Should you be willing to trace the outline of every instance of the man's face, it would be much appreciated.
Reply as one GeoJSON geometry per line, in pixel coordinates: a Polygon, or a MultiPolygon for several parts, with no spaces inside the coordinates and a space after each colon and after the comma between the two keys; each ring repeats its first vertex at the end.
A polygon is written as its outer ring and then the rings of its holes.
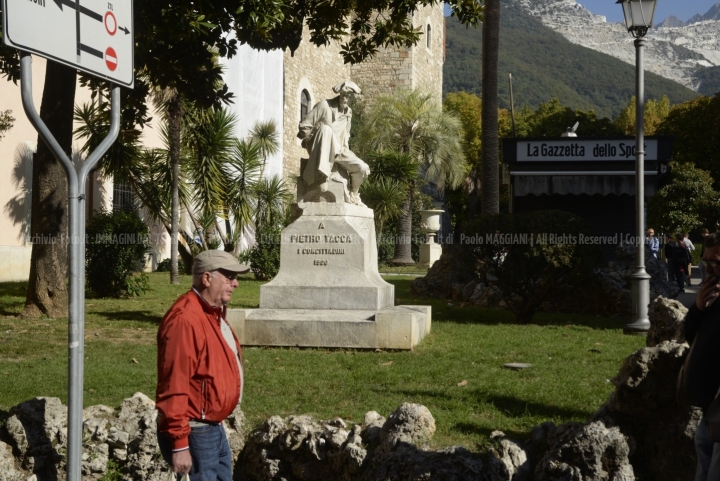
{"type": "Polygon", "coordinates": [[[205,287],[205,292],[203,297],[212,305],[219,307],[229,302],[233,292],[238,285],[237,274],[222,270],[203,273],[202,280],[205,287]]]}
{"type": "Polygon", "coordinates": [[[650,229],[647,232],[647,236],[650,237],[654,236],[654,230],[650,229]]]}
{"type": "Polygon", "coordinates": [[[351,96],[352,95],[348,92],[340,92],[339,97],[339,106],[345,109],[348,105],[349,100],[351,96]]]}

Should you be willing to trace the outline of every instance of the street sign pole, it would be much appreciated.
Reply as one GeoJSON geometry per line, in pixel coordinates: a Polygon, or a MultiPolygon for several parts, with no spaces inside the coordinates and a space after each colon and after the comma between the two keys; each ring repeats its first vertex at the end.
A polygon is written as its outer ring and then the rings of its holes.
{"type": "Polygon", "coordinates": [[[84,191],[88,175],[117,138],[120,127],[120,87],[114,86],[111,93],[111,121],[110,132],[93,153],[76,169],[36,111],[32,95],[32,58],[29,53],[21,52],[21,91],[23,107],[28,118],[42,139],[61,163],[66,173],[68,181],[69,265],[69,303],[68,346],[69,361],[68,366],[68,412],[67,425],[68,447],[66,464],[68,481],[81,481],[84,365],[85,239],[85,227],[86,207],[84,191]]]}

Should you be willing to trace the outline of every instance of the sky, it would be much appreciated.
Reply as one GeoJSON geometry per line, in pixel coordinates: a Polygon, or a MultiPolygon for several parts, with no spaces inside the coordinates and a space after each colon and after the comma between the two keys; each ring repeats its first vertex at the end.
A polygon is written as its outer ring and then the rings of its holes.
{"type": "MultiPolygon", "coordinates": [[[[660,23],[669,16],[673,15],[681,20],[686,21],[691,17],[696,14],[704,15],[712,6],[720,0],[658,0],[655,14],[654,23],[660,23]]],[[[580,4],[593,13],[606,16],[608,22],[620,22],[624,20],[621,6],[616,4],[616,0],[575,0],[580,4]]]]}

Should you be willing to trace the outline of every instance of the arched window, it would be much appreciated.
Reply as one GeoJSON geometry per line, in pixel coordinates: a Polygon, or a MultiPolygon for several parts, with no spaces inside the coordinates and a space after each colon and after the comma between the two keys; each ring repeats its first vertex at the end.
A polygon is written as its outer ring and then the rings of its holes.
{"type": "Polygon", "coordinates": [[[426,47],[430,49],[432,45],[432,38],[431,31],[431,27],[428,23],[426,30],[426,47]]]}
{"type": "Polygon", "coordinates": [[[304,89],[301,93],[300,112],[300,118],[302,119],[306,116],[310,109],[310,95],[308,91],[304,89]]]}

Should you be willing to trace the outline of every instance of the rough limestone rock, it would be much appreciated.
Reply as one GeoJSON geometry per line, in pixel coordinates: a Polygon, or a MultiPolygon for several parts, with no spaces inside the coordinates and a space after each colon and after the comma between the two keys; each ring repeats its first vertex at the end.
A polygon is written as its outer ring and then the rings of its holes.
{"type": "Polygon", "coordinates": [[[496,436],[490,435],[497,443],[496,448],[490,449],[489,467],[490,475],[487,481],[530,481],[532,478],[532,473],[531,462],[525,449],[519,444],[505,437],[504,433],[498,431],[496,436]]]}
{"type": "Polygon", "coordinates": [[[658,345],[665,341],[676,341],[680,343],[684,342],[684,325],[683,320],[688,310],[679,301],[666,298],[662,296],[659,296],[650,303],[648,315],[651,326],[647,334],[647,339],[646,346],[653,347],[658,345]]]}
{"type": "Polygon", "coordinates": [[[617,427],[606,426],[602,421],[596,421],[566,430],[542,458],[535,469],[535,481],[558,481],[563,480],[576,481],[631,481],[635,479],[633,469],[629,461],[630,449],[626,438],[617,427]]]}
{"type": "Polygon", "coordinates": [[[418,481],[423,480],[474,481],[484,479],[491,481],[509,481],[513,479],[501,461],[497,461],[504,470],[502,477],[489,477],[480,456],[456,447],[434,452],[426,451],[416,446],[429,440],[435,432],[435,420],[425,406],[405,403],[386,419],[374,411],[367,412],[363,426],[348,427],[343,420],[315,421],[307,416],[291,416],[285,419],[274,416],[251,434],[235,468],[234,481],[303,481],[307,480],[360,481],[418,481]]]}
{"type": "Polygon", "coordinates": [[[605,421],[619,427],[623,435],[633,438],[636,449],[631,458],[635,472],[643,479],[692,480],[695,468],[694,435],[701,413],[699,409],[679,405],[676,401],[676,378],[689,349],[687,344],[679,344],[674,341],[665,341],[659,345],[642,349],[629,356],[624,362],[619,372],[611,381],[617,388],[592,419],[605,421]]]}
{"type": "Polygon", "coordinates": [[[29,477],[16,467],[15,457],[13,456],[12,447],[0,440],[0,481],[25,481],[29,477]]]}
{"type": "Polygon", "coordinates": [[[339,419],[328,421],[314,421],[310,416],[293,416],[283,419],[278,416],[273,416],[251,435],[235,466],[234,480],[255,480],[259,481],[282,480],[290,481],[301,480],[349,480],[356,479],[368,452],[363,448],[359,425],[348,431],[345,422],[339,419]]]}
{"type": "Polygon", "coordinates": [[[482,479],[486,473],[484,464],[479,456],[459,447],[453,447],[433,452],[420,449],[417,444],[427,442],[435,432],[435,421],[427,408],[416,404],[404,403],[387,419],[380,434],[379,441],[372,454],[368,469],[362,477],[362,481],[393,481],[450,480],[454,481],[482,479]]]}
{"type": "Polygon", "coordinates": [[[39,397],[19,404],[10,409],[8,418],[1,436],[18,454],[16,459],[17,463],[28,475],[35,474],[41,479],[64,479],[64,468],[65,460],[63,454],[67,439],[66,432],[67,407],[62,404],[58,398],[50,397],[39,397]]]}
{"type": "Polygon", "coordinates": [[[395,412],[391,414],[383,426],[381,437],[381,444],[390,448],[397,446],[400,443],[413,444],[425,443],[434,435],[436,428],[434,419],[431,413],[425,406],[409,403],[403,403],[395,412]]]}
{"type": "MultiPolygon", "coordinates": [[[[143,393],[137,393],[132,397],[124,400],[119,411],[107,406],[97,405],[86,408],[83,412],[83,443],[81,465],[83,481],[99,480],[108,473],[108,460],[113,460],[124,481],[167,481],[169,467],[161,457],[157,443],[156,411],[154,402],[143,393]]],[[[66,480],[67,424],[67,408],[56,398],[36,398],[11,408],[6,422],[0,430],[0,481],[62,481],[66,480]]],[[[244,445],[243,414],[238,407],[226,420],[225,426],[233,458],[237,458],[244,445]]]]}

